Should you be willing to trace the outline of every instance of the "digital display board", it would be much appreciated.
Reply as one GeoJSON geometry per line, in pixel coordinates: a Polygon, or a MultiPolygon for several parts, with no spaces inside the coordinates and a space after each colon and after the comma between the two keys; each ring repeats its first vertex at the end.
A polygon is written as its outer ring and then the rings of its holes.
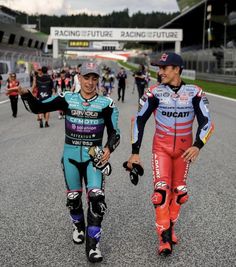
{"type": "Polygon", "coordinates": [[[69,41],[68,42],[68,46],[71,47],[89,47],[89,41],[83,41],[71,40],[69,41]]]}

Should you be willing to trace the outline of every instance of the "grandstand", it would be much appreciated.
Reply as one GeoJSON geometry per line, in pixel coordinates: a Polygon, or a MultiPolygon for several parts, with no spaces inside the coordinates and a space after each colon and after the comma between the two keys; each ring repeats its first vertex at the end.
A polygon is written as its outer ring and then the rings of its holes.
{"type": "MultiPolygon", "coordinates": [[[[161,27],[163,29],[183,29],[183,40],[181,44],[182,55],[184,59],[186,68],[197,71],[197,78],[201,78],[236,83],[236,0],[177,0],[181,13],[176,17],[161,27]]],[[[0,60],[11,61],[11,70],[14,70],[17,61],[40,62],[40,65],[49,65],[55,68],[65,63],[62,58],[64,51],[68,49],[66,41],[59,41],[59,51],[61,51],[61,57],[57,60],[53,60],[51,56],[51,51],[47,44],[50,43],[47,35],[26,31],[22,26],[16,23],[15,18],[17,12],[0,5],[0,60]]],[[[158,54],[150,54],[151,61],[158,56],[162,51],[169,50],[174,50],[173,43],[159,43],[159,50],[158,54]]],[[[0,63],[0,72],[2,72],[1,67],[0,63]]]]}
{"type": "Polygon", "coordinates": [[[201,0],[177,0],[178,5],[181,12],[182,12],[197,4],[199,2],[201,2],[201,0]]]}
{"type": "MultiPolygon", "coordinates": [[[[42,65],[52,65],[52,58],[48,50],[47,44],[48,36],[39,32],[35,33],[30,32],[25,30],[21,25],[16,23],[16,18],[17,12],[14,11],[4,6],[0,6],[0,64],[0,74],[6,74],[12,71],[17,71],[19,66],[17,66],[18,62],[23,62],[30,63],[32,67],[42,65]]],[[[31,70],[27,68],[27,70],[31,70]]]]}
{"type": "MultiPolygon", "coordinates": [[[[236,84],[235,74],[236,76],[236,0],[177,0],[181,13],[176,17],[161,27],[162,29],[175,28],[183,28],[182,54],[186,68],[196,70],[198,78],[229,82],[236,84]]],[[[172,44],[162,43],[160,50],[173,50],[172,44]]]]}

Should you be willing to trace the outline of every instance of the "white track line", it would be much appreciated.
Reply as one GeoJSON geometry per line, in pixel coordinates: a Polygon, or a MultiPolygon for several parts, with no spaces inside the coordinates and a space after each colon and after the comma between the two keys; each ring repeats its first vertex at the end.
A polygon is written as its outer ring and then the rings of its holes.
{"type": "Polygon", "coordinates": [[[3,104],[10,101],[8,98],[7,100],[1,101],[0,100],[0,104],[3,104]]]}

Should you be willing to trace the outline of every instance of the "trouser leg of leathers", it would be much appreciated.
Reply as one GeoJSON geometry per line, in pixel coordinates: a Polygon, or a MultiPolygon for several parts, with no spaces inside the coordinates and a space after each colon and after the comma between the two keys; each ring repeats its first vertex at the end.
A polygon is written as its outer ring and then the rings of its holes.
{"type": "Polygon", "coordinates": [[[156,221],[156,229],[159,240],[159,246],[158,253],[164,255],[166,255],[171,254],[172,250],[171,230],[170,223],[169,205],[170,201],[171,194],[170,193],[170,188],[165,182],[159,181],[155,186],[154,192],[152,196],[152,201],[154,205],[155,209],[156,221]]]}
{"type": "Polygon", "coordinates": [[[99,243],[101,235],[102,230],[101,227],[102,220],[107,208],[106,205],[104,192],[100,189],[93,189],[88,192],[88,205],[87,222],[86,243],[86,253],[87,257],[90,262],[99,262],[103,260],[103,258],[101,254],[100,245],[99,243]]]}
{"type": "Polygon", "coordinates": [[[169,209],[170,215],[171,226],[172,238],[172,243],[175,244],[178,242],[178,239],[176,235],[174,230],[174,226],[178,219],[180,212],[181,205],[185,203],[188,199],[189,197],[187,193],[187,189],[186,185],[179,186],[173,189],[173,191],[171,195],[171,200],[169,209]]]}
{"type": "Polygon", "coordinates": [[[84,214],[82,205],[82,201],[81,196],[82,198],[82,192],[69,192],[67,195],[67,207],[69,208],[70,214],[71,219],[73,224],[74,229],[73,232],[73,242],[77,244],[81,244],[84,243],[85,235],[85,227],[84,214]]]}

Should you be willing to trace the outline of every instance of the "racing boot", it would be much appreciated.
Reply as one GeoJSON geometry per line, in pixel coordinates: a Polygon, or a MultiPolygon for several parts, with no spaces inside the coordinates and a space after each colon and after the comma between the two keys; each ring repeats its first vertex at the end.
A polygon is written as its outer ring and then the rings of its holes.
{"type": "Polygon", "coordinates": [[[97,262],[101,262],[103,259],[100,248],[99,243],[100,238],[101,234],[101,228],[98,226],[89,226],[87,227],[86,238],[86,255],[89,261],[94,263],[97,262]]]}
{"type": "Polygon", "coordinates": [[[79,222],[73,223],[74,230],[73,231],[73,242],[76,244],[80,244],[84,243],[85,237],[85,223],[83,219],[81,222],[79,222]]]}
{"type": "Polygon", "coordinates": [[[174,231],[174,225],[177,221],[180,213],[181,205],[188,201],[189,196],[188,196],[187,192],[187,188],[186,185],[181,185],[174,189],[174,190],[172,193],[172,197],[169,208],[170,216],[170,226],[172,230],[172,242],[173,244],[177,244],[178,240],[176,235],[174,231]]]}
{"type": "Polygon", "coordinates": [[[171,228],[168,229],[163,231],[159,236],[159,242],[160,240],[158,252],[159,255],[163,255],[166,256],[171,254],[172,252],[172,247],[171,232],[171,228]]]}

